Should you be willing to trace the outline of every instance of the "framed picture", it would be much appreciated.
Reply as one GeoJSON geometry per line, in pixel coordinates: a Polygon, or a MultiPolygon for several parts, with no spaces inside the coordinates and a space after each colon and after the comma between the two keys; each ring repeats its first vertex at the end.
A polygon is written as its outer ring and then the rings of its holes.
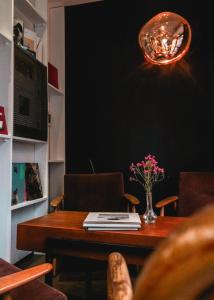
{"type": "Polygon", "coordinates": [[[5,111],[3,106],[0,106],[0,134],[4,134],[6,135],[8,134],[6,120],[5,115],[5,111]]]}

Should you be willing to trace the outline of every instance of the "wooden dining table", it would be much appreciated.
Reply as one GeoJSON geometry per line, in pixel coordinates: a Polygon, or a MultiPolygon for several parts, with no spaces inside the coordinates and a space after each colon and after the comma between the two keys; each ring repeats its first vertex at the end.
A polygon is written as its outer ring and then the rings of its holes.
{"type": "Polygon", "coordinates": [[[119,251],[126,257],[127,262],[140,265],[144,264],[145,260],[152,251],[177,228],[189,218],[179,217],[170,217],[166,216],[157,218],[156,223],[152,224],[145,224],[141,216],[142,224],[140,230],[126,231],[89,231],[83,228],[83,222],[89,212],[71,211],[57,211],[47,215],[24,222],[17,225],[17,248],[21,250],[44,252],[49,260],[58,255],[67,255],[86,258],[102,260],[106,260],[110,252],[119,251]]]}

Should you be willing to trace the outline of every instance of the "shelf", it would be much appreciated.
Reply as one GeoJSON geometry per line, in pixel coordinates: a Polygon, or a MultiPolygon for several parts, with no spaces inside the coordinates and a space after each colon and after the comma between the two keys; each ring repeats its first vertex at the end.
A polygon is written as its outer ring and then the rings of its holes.
{"type": "Polygon", "coordinates": [[[49,83],[48,84],[48,91],[50,96],[59,96],[64,95],[64,92],[62,90],[58,89],[49,83]]]}
{"type": "Polygon", "coordinates": [[[47,142],[48,141],[38,140],[37,140],[26,138],[21,137],[13,136],[13,140],[19,142],[27,143],[31,143],[36,144],[34,143],[46,144],[47,142]]]}
{"type": "Polygon", "coordinates": [[[54,163],[52,164],[59,163],[64,163],[64,160],[49,160],[48,163],[50,164],[54,163]]]}
{"type": "Polygon", "coordinates": [[[30,2],[31,1],[25,0],[15,0],[15,4],[16,8],[20,10],[32,23],[37,24],[46,24],[46,20],[41,16],[30,2]]]}
{"type": "Polygon", "coordinates": [[[6,46],[10,44],[11,44],[12,40],[9,40],[11,39],[4,34],[5,33],[0,32],[0,46],[5,46],[6,44],[6,46]]]}
{"type": "Polygon", "coordinates": [[[33,200],[25,201],[15,205],[11,206],[11,211],[21,208],[36,204],[48,200],[48,197],[44,197],[42,198],[41,198],[33,200]]]}
{"type": "Polygon", "coordinates": [[[11,135],[8,135],[0,134],[0,142],[4,142],[9,140],[10,138],[11,140],[11,135]]]}

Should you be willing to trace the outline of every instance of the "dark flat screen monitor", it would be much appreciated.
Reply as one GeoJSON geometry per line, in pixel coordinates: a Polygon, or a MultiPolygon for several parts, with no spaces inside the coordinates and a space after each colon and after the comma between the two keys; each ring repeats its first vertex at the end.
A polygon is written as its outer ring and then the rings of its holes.
{"type": "Polygon", "coordinates": [[[16,45],[14,51],[14,121],[14,136],[17,136],[32,139],[47,141],[48,113],[47,83],[47,67],[40,62],[30,53],[16,45]]]}

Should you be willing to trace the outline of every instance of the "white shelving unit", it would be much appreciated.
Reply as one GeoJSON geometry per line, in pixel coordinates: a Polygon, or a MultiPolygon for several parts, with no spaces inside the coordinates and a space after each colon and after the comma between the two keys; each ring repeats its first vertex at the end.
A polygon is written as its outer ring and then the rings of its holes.
{"type": "Polygon", "coordinates": [[[11,206],[11,211],[16,210],[20,208],[25,207],[39,203],[47,200],[47,197],[42,197],[44,198],[34,199],[36,200],[27,201],[11,206]]]}
{"type": "Polygon", "coordinates": [[[51,164],[63,163],[66,161],[62,160],[50,160],[48,161],[50,165],[51,164]]]}
{"type": "Polygon", "coordinates": [[[11,196],[11,173],[12,151],[12,141],[11,137],[12,133],[12,124],[13,90],[13,80],[12,76],[13,62],[13,47],[12,42],[13,22],[12,18],[13,10],[13,3],[9,0],[2,0],[0,3],[0,70],[0,105],[4,106],[8,132],[8,135],[1,135],[0,142],[0,168],[2,176],[0,178],[0,201],[1,205],[0,212],[0,257],[10,260],[11,238],[11,214],[10,210],[11,196]]]}
{"type": "Polygon", "coordinates": [[[4,0],[0,1],[0,47],[4,46],[6,44],[10,44],[12,41],[12,26],[11,18],[9,18],[7,17],[12,15],[13,6],[11,5],[12,3],[10,0],[6,1],[7,0],[4,0]]]}
{"type": "Polygon", "coordinates": [[[4,142],[9,140],[10,138],[11,140],[11,135],[0,134],[0,142],[4,142]]]}
{"type": "Polygon", "coordinates": [[[50,29],[48,38],[49,40],[49,53],[48,58],[50,63],[54,65],[58,70],[59,90],[50,84],[48,84],[49,104],[49,113],[51,116],[51,120],[49,128],[49,198],[51,199],[56,196],[62,194],[64,191],[64,184],[65,162],[65,99],[64,95],[65,85],[65,80],[64,76],[65,72],[65,51],[64,47],[65,43],[64,38],[64,7],[51,8],[50,6],[49,11],[49,27],[50,29]]]}
{"type": "MultiPolygon", "coordinates": [[[[29,19],[32,24],[46,24],[47,20],[47,14],[45,18],[41,15],[43,14],[37,10],[30,1],[26,0],[15,0],[15,7],[21,11],[23,15],[24,15],[29,19]]],[[[45,2],[44,0],[43,2],[45,2]]]]}
{"type": "Polygon", "coordinates": [[[41,40],[37,52],[37,57],[43,64],[47,65],[47,0],[35,0],[30,2],[29,0],[1,0],[0,3],[0,105],[4,106],[8,130],[8,135],[0,135],[0,168],[2,175],[0,179],[0,201],[1,205],[0,212],[0,257],[14,263],[21,259],[29,253],[25,251],[20,251],[16,249],[16,228],[18,223],[46,214],[48,211],[48,150],[48,142],[13,136],[13,103],[14,85],[13,83],[14,69],[13,21],[15,17],[23,20],[26,28],[36,31],[41,40]],[[11,206],[12,182],[12,162],[38,162],[43,191],[43,197],[38,199],[17,203],[19,204],[11,206]],[[35,6],[33,6],[32,2],[35,2],[35,6]]]}
{"type": "Polygon", "coordinates": [[[11,41],[8,37],[3,34],[5,33],[0,32],[0,47],[5,46],[3,45],[8,45],[12,42],[11,41]]]}
{"type": "Polygon", "coordinates": [[[63,96],[64,94],[64,92],[62,90],[58,89],[49,83],[48,84],[48,90],[49,96],[63,96]]]}
{"type": "Polygon", "coordinates": [[[26,143],[41,144],[45,144],[48,142],[41,140],[37,140],[21,137],[13,136],[13,140],[21,143],[26,143]]]}

